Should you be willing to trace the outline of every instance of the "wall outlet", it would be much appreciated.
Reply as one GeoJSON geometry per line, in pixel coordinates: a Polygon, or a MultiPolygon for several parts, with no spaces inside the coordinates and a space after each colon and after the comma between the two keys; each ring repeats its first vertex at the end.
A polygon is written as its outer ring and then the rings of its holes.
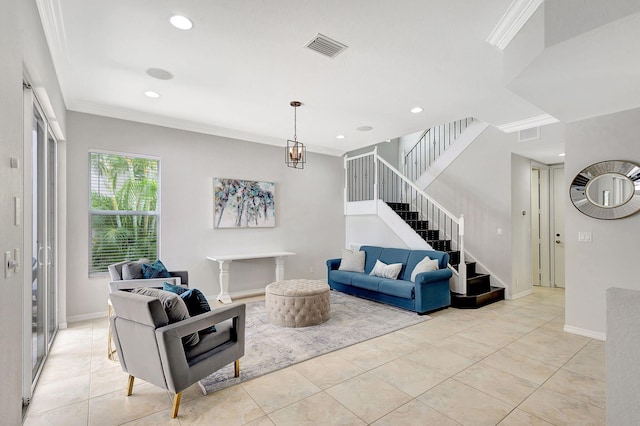
{"type": "Polygon", "coordinates": [[[502,236],[503,234],[503,230],[502,228],[498,228],[497,230],[497,234],[498,236],[502,236]]]}
{"type": "Polygon", "coordinates": [[[312,267],[309,268],[309,273],[313,274],[314,272],[314,268],[312,267]]]}

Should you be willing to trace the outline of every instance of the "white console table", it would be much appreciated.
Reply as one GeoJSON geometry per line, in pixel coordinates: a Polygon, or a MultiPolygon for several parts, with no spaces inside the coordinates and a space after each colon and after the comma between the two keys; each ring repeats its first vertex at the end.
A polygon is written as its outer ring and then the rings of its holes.
{"type": "Polygon", "coordinates": [[[275,280],[280,281],[284,279],[284,258],[288,256],[292,256],[296,254],[292,252],[267,252],[263,253],[255,253],[228,255],[207,256],[207,259],[213,261],[218,262],[219,266],[220,293],[217,297],[218,300],[225,304],[230,304],[232,300],[228,292],[229,278],[229,265],[234,260],[246,260],[266,258],[275,258],[275,262],[276,266],[275,271],[275,280]]]}

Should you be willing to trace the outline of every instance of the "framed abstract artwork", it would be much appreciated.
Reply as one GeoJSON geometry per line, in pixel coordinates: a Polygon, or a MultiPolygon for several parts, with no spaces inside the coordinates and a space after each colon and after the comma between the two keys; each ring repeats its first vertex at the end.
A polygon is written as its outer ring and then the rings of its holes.
{"type": "Polygon", "coordinates": [[[275,227],[275,183],[234,179],[214,178],[214,228],[221,228],[275,227]]]}

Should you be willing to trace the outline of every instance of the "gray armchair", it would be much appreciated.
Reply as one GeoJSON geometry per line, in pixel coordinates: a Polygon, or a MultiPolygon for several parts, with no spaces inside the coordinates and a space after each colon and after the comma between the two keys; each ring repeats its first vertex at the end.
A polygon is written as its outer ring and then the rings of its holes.
{"type": "Polygon", "coordinates": [[[168,282],[174,285],[180,285],[188,287],[188,271],[169,271],[171,278],[140,279],[124,279],[123,275],[123,266],[126,264],[137,263],[141,263],[143,259],[137,262],[125,261],[114,264],[108,267],[111,279],[109,283],[109,293],[120,290],[129,290],[138,287],[149,287],[162,288],[164,282],[168,282]]]}
{"type": "Polygon", "coordinates": [[[239,359],[244,355],[245,337],[245,304],[235,304],[224,307],[171,324],[160,301],[153,297],[121,291],[115,291],[110,296],[115,314],[110,320],[115,344],[122,369],[129,374],[127,396],[131,395],[135,376],[174,393],[172,418],[177,417],[182,391],[198,381],[230,363],[235,363],[235,378],[240,375],[239,359]],[[182,342],[182,337],[211,326],[216,324],[217,332],[203,335],[197,345],[185,349],[182,342]]]}

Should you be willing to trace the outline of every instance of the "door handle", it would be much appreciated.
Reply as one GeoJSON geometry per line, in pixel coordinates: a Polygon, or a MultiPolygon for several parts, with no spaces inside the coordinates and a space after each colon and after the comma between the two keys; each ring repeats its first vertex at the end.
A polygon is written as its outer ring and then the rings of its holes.
{"type": "Polygon", "coordinates": [[[555,240],[555,243],[560,244],[561,242],[561,240],[555,240]]]}

